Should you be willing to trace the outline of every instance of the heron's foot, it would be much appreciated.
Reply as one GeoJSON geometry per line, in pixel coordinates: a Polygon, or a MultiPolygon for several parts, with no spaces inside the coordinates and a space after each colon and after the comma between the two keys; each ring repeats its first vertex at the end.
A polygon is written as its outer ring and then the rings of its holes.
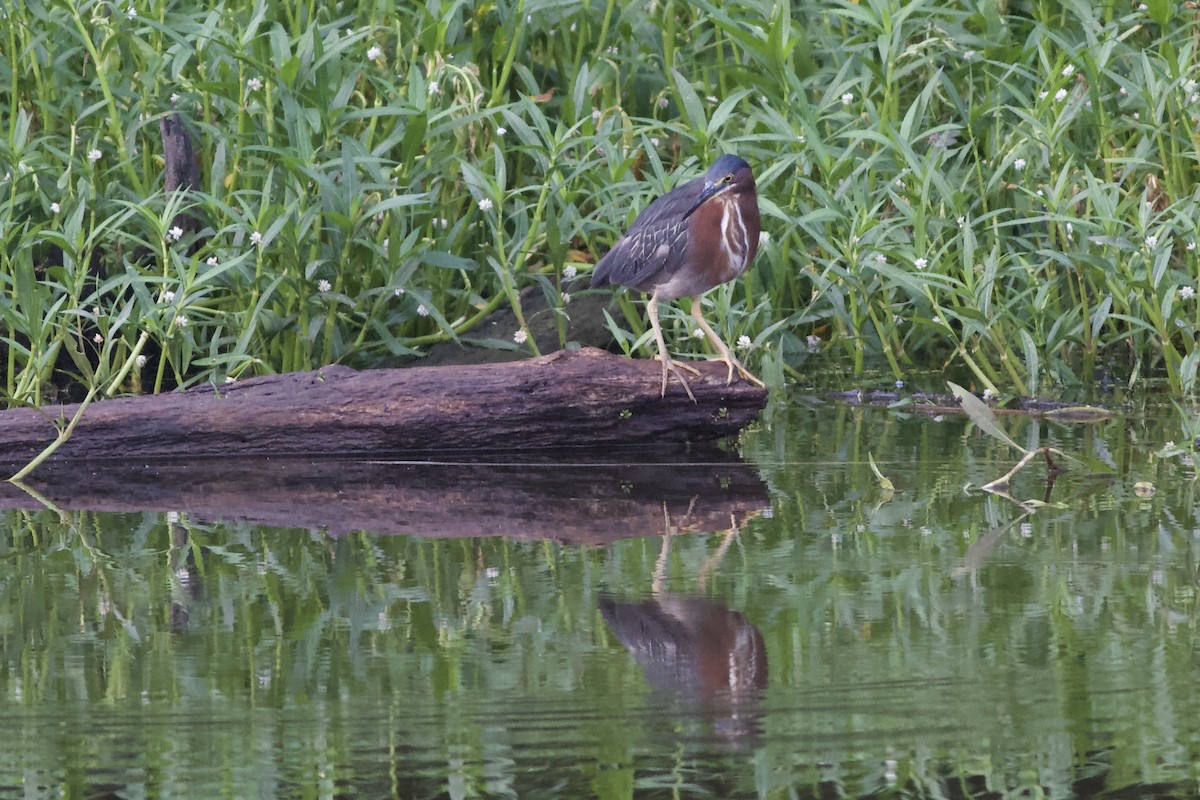
{"type": "Polygon", "coordinates": [[[664,398],[669,378],[673,374],[694,404],[696,399],[687,381],[682,374],[683,369],[689,371],[698,377],[700,374],[699,370],[687,364],[673,360],[669,357],[655,356],[655,359],[661,361],[663,366],[663,375],[660,396],[664,398]]]}
{"type": "Polygon", "coordinates": [[[726,385],[729,385],[733,383],[735,372],[742,378],[762,388],[766,388],[765,383],[755,376],[731,354],[727,353],[724,357],[717,359],[723,361],[727,364],[728,370],[726,385]]]}

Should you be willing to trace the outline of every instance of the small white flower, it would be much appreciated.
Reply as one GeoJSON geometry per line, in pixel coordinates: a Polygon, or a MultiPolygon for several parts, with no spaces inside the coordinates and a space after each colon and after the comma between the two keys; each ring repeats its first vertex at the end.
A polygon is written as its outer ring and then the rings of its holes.
{"type": "Polygon", "coordinates": [[[131,6],[126,10],[126,15],[128,19],[133,20],[138,17],[138,12],[136,8],[131,6]]]}
{"type": "Polygon", "coordinates": [[[1197,88],[1197,81],[1193,79],[1189,79],[1183,84],[1183,88],[1186,93],[1190,93],[1194,92],[1197,88]]]}
{"type": "Polygon", "coordinates": [[[652,137],[650,141],[651,145],[655,148],[658,148],[660,144],[660,139],[657,137],[652,137]]]}
{"type": "Polygon", "coordinates": [[[435,220],[435,224],[440,226],[443,229],[447,229],[450,223],[448,219],[443,217],[439,219],[435,220]]]}
{"type": "Polygon", "coordinates": [[[877,263],[883,264],[887,263],[887,259],[885,255],[881,253],[877,253],[874,258],[877,263]]]}
{"type": "Polygon", "coordinates": [[[569,28],[570,32],[574,33],[577,29],[577,23],[573,22],[572,22],[569,28]]]}
{"type": "Polygon", "coordinates": [[[903,389],[905,385],[904,381],[900,379],[897,379],[894,384],[896,389],[903,389]]]}
{"type": "Polygon", "coordinates": [[[166,235],[166,240],[169,242],[175,242],[180,240],[184,232],[182,228],[178,226],[174,226],[169,229],[166,235]]]}
{"type": "Polygon", "coordinates": [[[1142,3],[1138,5],[1138,11],[1143,12],[1147,11],[1148,9],[1148,5],[1144,3],[1142,3]]]}
{"type": "Polygon", "coordinates": [[[1129,93],[1128,92],[1127,88],[1125,86],[1121,86],[1118,90],[1118,94],[1121,96],[1125,96],[1129,93]]]}
{"type": "Polygon", "coordinates": [[[923,257],[918,257],[913,261],[913,265],[919,270],[923,270],[927,267],[928,263],[927,259],[923,257]]]}
{"type": "Polygon", "coordinates": [[[394,296],[399,297],[403,296],[405,293],[405,289],[402,287],[396,287],[393,292],[394,296]]]}
{"type": "Polygon", "coordinates": [[[237,382],[237,378],[233,376],[227,375],[224,381],[225,384],[233,384],[237,382]]]}
{"type": "Polygon", "coordinates": [[[478,206],[481,211],[485,212],[490,212],[493,208],[493,201],[489,198],[485,197],[478,200],[478,206]]]}
{"type": "Polygon", "coordinates": [[[102,158],[102,153],[98,148],[94,148],[89,151],[88,155],[88,159],[93,162],[95,162],[102,158]]]}
{"type": "Polygon", "coordinates": [[[565,280],[573,280],[577,274],[577,268],[573,265],[567,265],[563,268],[562,275],[565,280]]]}
{"type": "Polygon", "coordinates": [[[967,221],[965,216],[960,216],[956,218],[956,224],[960,229],[966,226],[967,221]]]}
{"type": "Polygon", "coordinates": [[[571,300],[571,295],[567,292],[561,292],[561,304],[565,305],[569,304],[571,300]]]}
{"type": "Polygon", "coordinates": [[[135,359],[135,363],[138,368],[142,368],[146,365],[147,361],[147,356],[139,354],[135,359]]]}
{"type": "Polygon", "coordinates": [[[366,56],[369,61],[374,61],[380,58],[382,54],[381,48],[377,46],[372,46],[367,51],[366,56]]]}
{"type": "Polygon", "coordinates": [[[61,208],[58,202],[52,202],[50,205],[50,209],[53,214],[57,214],[60,213],[61,208]]]}
{"type": "Polygon", "coordinates": [[[612,56],[618,55],[618,48],[615,46],[611,46],[606,49],[606,54],[612,56]]]}
{"type": "Polygon", "coordinates": [[[1039,99],[1043,100],[1047,98],[1049,94],[1048,91],[1041,91],[1039,94],[1039,99]]]}
{"type": "Polygon", "coordinates": [[[1066,98],[1068,93],[1066,89],[1062,88],[1055,93],[1054,98],[1057,102],[1062,102],[1066,98]]]}
{"type": "Polygon", "coordinates": [[[853,93],[848,92],[841,95],[841,101],[844,106],[848,106],[854,101],[854,97],[853,93]]]}
{"type": "Polygon", "coordinates": [[[993,399],[997,396],[997,392],[991,387],[986,387],[983,393],[983,398],[985,401],[989,401],[993,399]]]}
{"type": "Polygon", "coordinates": [[[100,333],[96,333],[93,337],[93,342],[98,345],[103,343],[104,337],[100,333]]]}
{"type": "Polygon", "coordinates": [[[528,340],[528,336],[527,332],[523,329],[519,329],[514,333],[513,338],[514,342],[519,345],[524,344],[528,340]]]}
{"type": "Polygon", "coordinates": [[[427,92],[431,96],[440,93],[440,88],[436,82],[431,81],[428,86],[427,92]]]}
{"type": "Polygon", "coordinates": [[[173,92],[170,96],[170,101],[173,106],[177,104],[180,98],[179,93],[173,92]]]}
{"type": "Polygon", "coordinates": [[[1067,222],[1065,226],[1066,235],[1068,240],[1073,240],[1073,222],[1067,222]]]}
{"type": "Polygon", "coordinates": [[[697,339],[702,339],[706,337],[702,329],[696,328],[693,333],[693,337],[697,339]]]}
{"type": "Polygon", "coordinates": [[[262,234],[258,231],[253,231],[250,236],[250,241],[251,245],[257,245],[261,244],[262,240],[262,234]]]}
{"type": "Polygon", "coordinates": [[[759,247],[765,247],[769,242],[771,238],[769,232],[765,231],[760,231],[759,240],[759,247]]]}
{"type": "Polygon", "coordinates": [[[1027,161],[1023,158],[1016,158],[1012,163],[1013,168],[1018,171],[1024,170],[1027,165],[1027,161]]]}
{"type": "Polygon", "coordinates": [[[496,128],[496,135],[502,137],[507,133],[507,129],[502,126],[496,128]]]}
{"type": "Polygon", "coordinates": [[[666,97],[660,97],[657,102],[657,106],[661,109],[666,109],[669,105],[669,99],[666,97]]]}
{"type": "Polygon", "coordinates": [[[165,304],[170,304],[174,302],[176,296],[173,291],[167,290],[162,293],[161,297],[161,301],[165,304]]]}
{"type": "Polygon", "coordinates": [[[972,49],[964,52],[962,55],[963,60],[970,61],[974,60],[977,55],[977,51],[972,49]]]}
{"type": "Polygon", "coordinates": [[[736,342],[736,346],[740,349],[745,350],[751,348],[752,344],[751,338],[747,335],[744,334],[739,336],[736,342]]]}
{"type": "Polygon", "coordinates": [[[821,343],[820,337],[814,334],[809,334],[806,338],[806,343],[809,349],[815,349],[819,347],[821,343]]]}
{"type": "Polygon", "coordinates": [[[1190,299],[1195,296],[1195,289],[1191,286],[1184,286],[1179,289],[1179,294],[1181,299],[1186,300],[1190,299]]]}
{"type": "Polygon", "coordinates": [[[218,266],[219,262],[217,256],[211,256],[206,259],[206,264],[211,267],[218,266]]]}
{"type": "Polygon", "coordinates": [[[1149,235],[1145,237],[1144,244],[1145,242],[1146,247],[1153,249],[1158,245],[1158,240],[1157,236],[1153,235],[1149,235]]]}
{"type": "Polygon", "coordinates": [[[711,104],[715,104],[720,101],[717,96],[713,95],[710,95],[705,98],[711,104]]]}
{"type": "Polygon", "coordinates": [[[417,316],[425,317],[429,316],[429,312],[427,308],[423,304],[419,304],[416,310],[417,316]]]}
{"type": "Polygon", "coordinates": [[[592,119],[594,124],[598,123],[602,116],[602,112],[598,109],[594,109],[591,113],[592,119]]]}
{"type": "Polygon", "coordinates": [[[331,282],[326,279],[320,279],[317,284],[318,292],[323,294],[329,292],[332,288],[331,282]]]}
{"type": "Polygon", "coordinates": [[[1186,246],[1186,250],[1191,251],[1195,251],[1197,246],[1196,241],[1192,240],[1187,242],[1186,246]]]}
{"type": "Polygon", "coordinates": [[[179,315],[174,318],[174,323],[177,327],[181,329],[186,328],[190,324],[188,318],[183,315],[179,315]]]}
{"type": "Polygon", "coordinates": [[[263,81],[258,77],[254,77],[247,80],[246,86],[249,91],[260,91],[263,87],[263,81]]]}
{"type": "Polygon", "coordinates": [[[1132,119],[1136,121],[1140,120],[1140,113],[1138,112],[1133,112],[1132,115],[1132,119]]]}
{"type": "Polygon", "coordinates": [[[1076,67],[1072,64],[1068,64],[1063,68],[1061,73],[1063,77],[1069,77],[1076,71],[1076,67]]]}

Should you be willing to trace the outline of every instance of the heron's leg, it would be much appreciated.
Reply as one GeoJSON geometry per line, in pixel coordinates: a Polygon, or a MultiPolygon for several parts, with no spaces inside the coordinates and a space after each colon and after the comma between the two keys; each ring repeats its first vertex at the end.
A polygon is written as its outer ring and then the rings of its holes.
{"type": "Polygon", "coordinates": [[[691,400],[697,402],[680,369],[690,369],[698,374],[698,372],[692,368],[674,361],[668,355],[658,316],[658,306],[657,293],[651,295],[648,305],[648,314],[659,351],[659,358],[663,366],[663,375],[660,396],[664,397],[670,373],[674,374],[691,400]]]}
{"type": "Polygon", "coordinates": [[[724,361],[728,367],[727,384],[732,383],[735,369],[742,377],[759,386],[765,388],[765,384],[746,369],[733,355],[728,347],[702,317],[700,296],[695,296],[693,300],[691,312],[702,330],[720,354],[720,360],[724,361]]]}

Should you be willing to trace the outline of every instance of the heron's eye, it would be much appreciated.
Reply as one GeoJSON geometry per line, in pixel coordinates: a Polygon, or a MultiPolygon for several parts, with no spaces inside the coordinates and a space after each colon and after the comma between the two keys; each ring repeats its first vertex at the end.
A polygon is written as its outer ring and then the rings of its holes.
{"type": "Polygon", "coordinates": [[[734,176],[731,172],[730,174],[726,174],[722,180],[722,184],[723,183],[727,184],[732,182],[734,176]]]}

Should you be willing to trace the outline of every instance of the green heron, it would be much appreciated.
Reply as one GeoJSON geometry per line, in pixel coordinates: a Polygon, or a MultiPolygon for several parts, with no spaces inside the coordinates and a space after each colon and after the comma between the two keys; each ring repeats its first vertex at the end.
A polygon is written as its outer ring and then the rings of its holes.
{"type": "Polygon", "coordinates": [[[663,367],[661,395],[665,396],[669,375],[674,374],[692,400],[696,400],[679,369],[697,370],[669,358],[658,317],[658,302],[693,297],[691,313],[728,368],[727,384],[733,382],[735,370],[745,379],[763,386],[736,358],[702,316],[700,297],[709,289],[737,278],[755,258],[761,229],[754,177],[747,161],[727,153],[716,160],[704,176],[685,183],[650,203],[597,265],[591,281],[592,288],[610,284],[631,287],[650,294],[648,313],[663,367]]]}

